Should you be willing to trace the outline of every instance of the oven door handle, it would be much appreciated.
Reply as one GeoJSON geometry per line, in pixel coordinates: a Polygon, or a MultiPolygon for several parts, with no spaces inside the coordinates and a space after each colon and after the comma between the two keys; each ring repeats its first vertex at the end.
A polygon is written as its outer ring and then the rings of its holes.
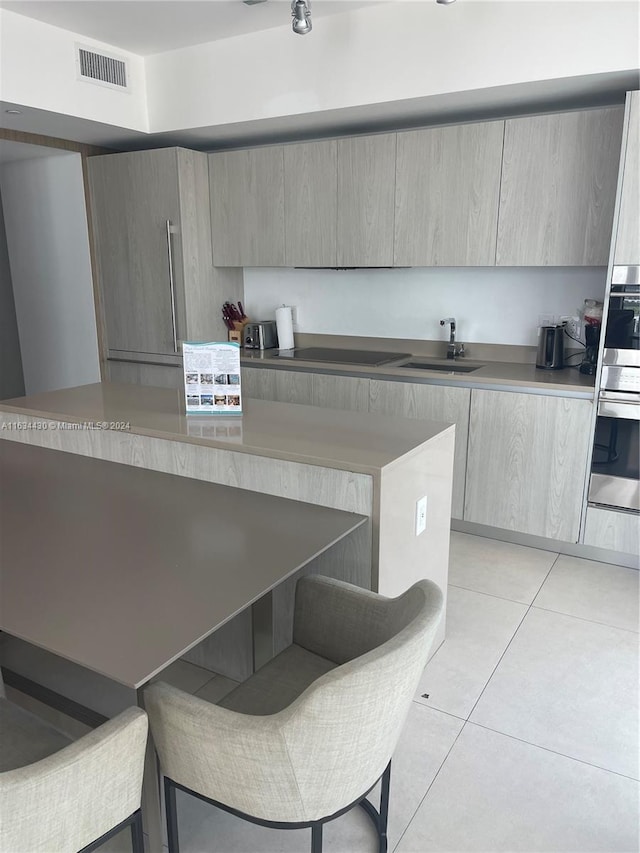
{"type": "Polygon", "coordinates": [[[608,417],[629,420],[640,421],[640,402],[606,398],[601,397],[598,406],[598,416],[608,417]]]}

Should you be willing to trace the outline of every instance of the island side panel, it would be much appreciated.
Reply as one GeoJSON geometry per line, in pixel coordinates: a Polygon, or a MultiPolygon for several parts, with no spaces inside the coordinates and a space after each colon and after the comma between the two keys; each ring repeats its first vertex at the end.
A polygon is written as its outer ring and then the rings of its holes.
{"type": "MultiPolygon", "coordinates": [[[[379,546],[378,591],[394,598],[420,579],[431,579],[441,588],[446,604],[448,576],[451,502],[455,428],[452,427],[406,456],[382,470],[377,495],[379,506],[379,546]],[[426,529],[416,537],[416,503],[426,495],[427,499],[426,529]]],[[[433,646],[434,652],[444,639],[445,633],[444,615],[433,646]]]]}
{"type": "Polygon", "coordinates": [[[293,576],[285,580],[272,591],[272,617],[273,621],[272,644],[272,656],[278,654],[293,642],[293,618],[295,598],[295,586],[300,578],[309,574],[319,574],[357,585],[367,589],[372,589],[371,566],[371,522],[363,525],[315,558],[293,576]]]}
{"type": "Polygon", "coordinates": [[[234,451],[232,446],[226,449],[112,430],[77,429],[57,429],[58,422],[33,416],[0,412],[0,438],[87,456],[259,492],[371,516],[373,503],[372,475],[234,451]],[[3,424],[18,422],[31,423],[35,427],[22,429],[3,428],[3,424]],[[36,424],[47,424],[48,429],[35,429],[36,424]]]}

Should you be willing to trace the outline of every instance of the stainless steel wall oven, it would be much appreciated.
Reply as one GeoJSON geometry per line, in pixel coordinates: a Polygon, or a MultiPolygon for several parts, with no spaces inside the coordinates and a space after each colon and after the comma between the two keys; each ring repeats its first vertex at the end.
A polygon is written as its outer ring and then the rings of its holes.
{"type": "Polygon", "coordinates": [[[614,267],[606,310],[603,358],[588,500],[590,504],[640,513],[640,266],[614,267]]]}

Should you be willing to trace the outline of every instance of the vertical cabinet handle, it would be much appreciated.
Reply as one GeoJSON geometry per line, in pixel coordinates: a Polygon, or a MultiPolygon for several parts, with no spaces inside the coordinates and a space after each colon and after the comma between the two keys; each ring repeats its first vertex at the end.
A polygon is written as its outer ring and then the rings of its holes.
{"type": "Polygon", "coordinates": [[[175,300],[175,289],[174,270],[172,244],[171,236],[172,232],[172,227],[171,222],[168,218],[166,221],[166,229],[168,260],[170,295],[172,328],[173,348],[174,352],[178,353],[178,347],[175,300]]]}

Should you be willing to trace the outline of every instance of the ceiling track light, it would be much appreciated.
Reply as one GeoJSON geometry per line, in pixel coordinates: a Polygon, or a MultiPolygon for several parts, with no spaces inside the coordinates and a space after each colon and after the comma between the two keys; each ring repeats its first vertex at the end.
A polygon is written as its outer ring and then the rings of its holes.
{"type": "MultiPolygon", "coordinates": [[[[308,33],[312,30],[311,7],[311,0],[292,0],[291,6],[292,24],[292,28],[294,33],[303,35],[308,33]]],[[[442,5],[452,5],[457,0],[436,0],[436,3],[442,5]]],[[[264,2],[264,0],[242,0],[248,5],[264,2]]]]}
{"type": "Polygon", "coordinates": [[[308,33],[312,30],[311,9],[311,0],[292,0],[291,8],[292,22],[292,28],[294,33],[303,35],[308,33]]]}

